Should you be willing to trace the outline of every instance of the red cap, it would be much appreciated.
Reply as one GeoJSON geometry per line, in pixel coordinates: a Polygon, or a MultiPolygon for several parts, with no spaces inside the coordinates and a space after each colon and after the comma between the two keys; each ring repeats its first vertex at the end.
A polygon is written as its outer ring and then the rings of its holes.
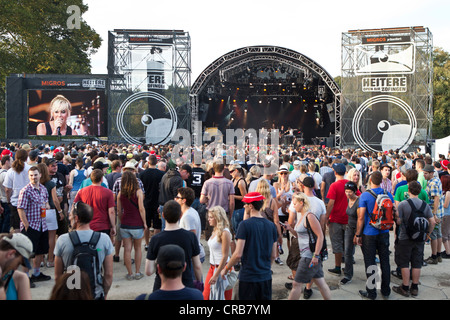
{"type": "Polygon", "coordinates": [[[0,158],[7,155],[11,157],[13,156],[13,154],[10,150],[6,149],[4,149],[1,154],[0,157],[0,158]]]}
{"type": "Polygon", "coordinates": [[[251,193],[247,193],[242,200],[242,202],[249,203],[251,203],[257,201],[261,201],[265,199],[264,195],[263,197],[259,192],[249,192],[251,193]]]}
{"type": "Polygon", "coordinates": [[[443,169],[448,170],[449,161],[447,160],[442,160],[440,163],[443,168],[443,169]]]}

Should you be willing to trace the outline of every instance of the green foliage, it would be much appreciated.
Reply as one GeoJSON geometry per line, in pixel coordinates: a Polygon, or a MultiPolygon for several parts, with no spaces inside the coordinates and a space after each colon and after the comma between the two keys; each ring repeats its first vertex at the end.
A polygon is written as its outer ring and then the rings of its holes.
{"type": "Polygon", "coordinates": [[[87,74],[91,71],[90,56],[100,47],[102,38],[82,20],[82,15],[88,10],[88,6],[83,4],[83,0],[0,0],[0,114],[4,114],[5,78],[13,73],[42,73],[65,74],[87,74]],[[70,5],[76,5],[80,10],[80,28],[68,28],[68,21],[75,21],[71,18],[75,12],[67,11],[70,5]]]}
{"type": "Polygon", "coordinates": [[[435,48],[433,52],[434,56],[434,70],[433,81],[434,91],[433,101],[434,117],[432,127],[433,139],[439,139],[450,135],[450,124],[449,120],[450,104],[450,54],[441,48],[435,48]]]}

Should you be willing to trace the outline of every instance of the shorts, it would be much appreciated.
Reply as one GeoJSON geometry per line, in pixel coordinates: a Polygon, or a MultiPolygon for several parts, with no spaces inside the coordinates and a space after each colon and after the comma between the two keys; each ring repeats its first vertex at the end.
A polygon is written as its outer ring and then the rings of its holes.
{"type": "Polygon", "coordinates": [[[405,240],[399,240],[395,245],[395,262],[399,268],[409,268],[410,263],[412,268],[421,269],[424,255],[424,242],[417,242],[407,239],[405,240]]]}
{"type": "Polygon", "coordinates": [[[308,283],[313,279],[319,278],[323,278],[324,276],[322,262],[319,258],[319,262],[316,266],[310,267],[311,262],[312,258],[302,257],[299,262],[294,280],[295,282],[304,284],[308,283]]]}
{"type": "Polygon", "coordinates": [[[253,282],[239,281],[238,294],[239,300],[272,300],[272,279],[258,282],[253,282]]]}
{"type": "Polygon", "coordinates": [[[329,235],[331,242],[332,249],[334,254],[340,253],[344,253],[344,249],[345,233],[346,225],[344,224],[334,223],[330,223],[329,228],[329,235]]]}
{"type": "Polygon", "coordinates": [[[152,225],[154,229],[156,229],[160,230],[162,224],[161,219],[158,212],[158,207],[151,208],[145,207],[145,209],[146,223],[149,229],[152,225]]]}
{"type": "Polygon", "coordinates": [[[58,229],[58,224],[57,220],[56,211],[55,209],[47,209],[46,212],[46,220],[47,226],[49,231],[53,231],[58,229]]]}
{"type": "Polygon", "coordinates": [[[120,234],[122,239],[132,238],[133,239],[142,239],[144,235],[144,228],[132,229],[125,228],[121,227],[120,230],[120,234]]]}
{"type": "Polygon", "coordinates": [[[432,240],[436,240],[442,238],[441,227],[441,223],[437,224],[436,224],[433,230],[430,235],[430,239],[432,240]]]}
{"type": "Polygon", "coordinates": [[[13,204],[9,204],[10,210],[10,225],[13,229],[17,230],[20,229],[20,218],[18,212],[17,207],[12,205],[13,204]]]}
{"type": "Polygon", "coordinates": [[[48,254],[49,248],[49,242],[48,231],[43,231],[43,232],[35,230],[30,227],[29,227],[27,231],[26,232],[24,228],[22,231],[22,234],[26,235],[31,241],[33,245],[33,252],[35,255],[48,254]]]}

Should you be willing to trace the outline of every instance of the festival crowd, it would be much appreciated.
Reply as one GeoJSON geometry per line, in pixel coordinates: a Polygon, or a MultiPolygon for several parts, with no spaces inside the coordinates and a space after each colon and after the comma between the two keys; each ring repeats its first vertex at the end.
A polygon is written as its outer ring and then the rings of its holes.
{"type": "Polygon", "coordinates": [[[370,280],[358,293],[364,298],[375,300],[379,291],[384,298],[392,292],[406,297],[419,295],[420,269],[429,264],[437,265],[450,258],[450,177],[449,154],[433,159],[419,149],[414,152],[395,150],[376,152],[362,150],[331,148],[324,145],[284,146],[262,153],[256,162],[249,155],[257,146],[246,147],[239,157],[225,154],[222,149],[215,149],[200,163],[193,162],[194,149],[178,150],[174,145],[88,144],[23,144],[2,142],[0,146],[1,167],[0,172],[0,300],[31,300],[31,290],[42,281],[56,280],[49,299],[106,299],[113,284],[113,265],[122,258],[128,272],[122,276],[131,282],[155,274],[153,290],[146,294],[137,293],[136,299],[227,300],[270,300],[272,296],[272,264],[286,264],[291,271],[285,284],[291,300],[311,297],[313,282],[318,287],[323,299],[331,299],[330,289],[324,279],[324,271],[337,277],[342,287],[353,280],[355,247],[362,249],[365,272],[369,280],[381,269],[379,290],[370,280]],[[387,229],[374,225],[372,219],[381,204],[382,197],[394,221],[387,229]],[[81,288],[68,285],[73,275],[78,275],[81,288]],[[325,270],[322,262],[327,259],[334,259],[334,268],[325,270]],[[391,287],[390,276],[402,279],[402,285],[391,287]],[[424,257],[424,245],[431,245],[431,256],[424,257]],[[288,251],[284,262],[282,258],[284,240],[288,251]],[[202,274],[202,264],[210,265],[207,274],[202,274]],[[51,275],[41,272],[44,266],[55,273],[51,275]],[[394,255],[395,266],[390,263],[389,255],[394,255]],[[395,241],[390,243],[392,233],[395,241]]]}

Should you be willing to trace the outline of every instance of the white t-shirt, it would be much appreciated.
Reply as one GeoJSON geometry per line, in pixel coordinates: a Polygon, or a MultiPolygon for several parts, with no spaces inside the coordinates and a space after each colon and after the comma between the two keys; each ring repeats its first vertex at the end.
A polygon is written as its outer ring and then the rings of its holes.
{"type": "Polygon", "coordinates": [[[201,223],[200,218],[198,213],[194,208],[190,207],[187,211],[183,213],[179,223],[180,227],[184,229],[189,231],[194,230],[196,231],[196,235],[199,243],[200,251],[200,258],[206,257],[205,256],[205,252],[203,247],[200,241],[201,233],[201,223]]]}

